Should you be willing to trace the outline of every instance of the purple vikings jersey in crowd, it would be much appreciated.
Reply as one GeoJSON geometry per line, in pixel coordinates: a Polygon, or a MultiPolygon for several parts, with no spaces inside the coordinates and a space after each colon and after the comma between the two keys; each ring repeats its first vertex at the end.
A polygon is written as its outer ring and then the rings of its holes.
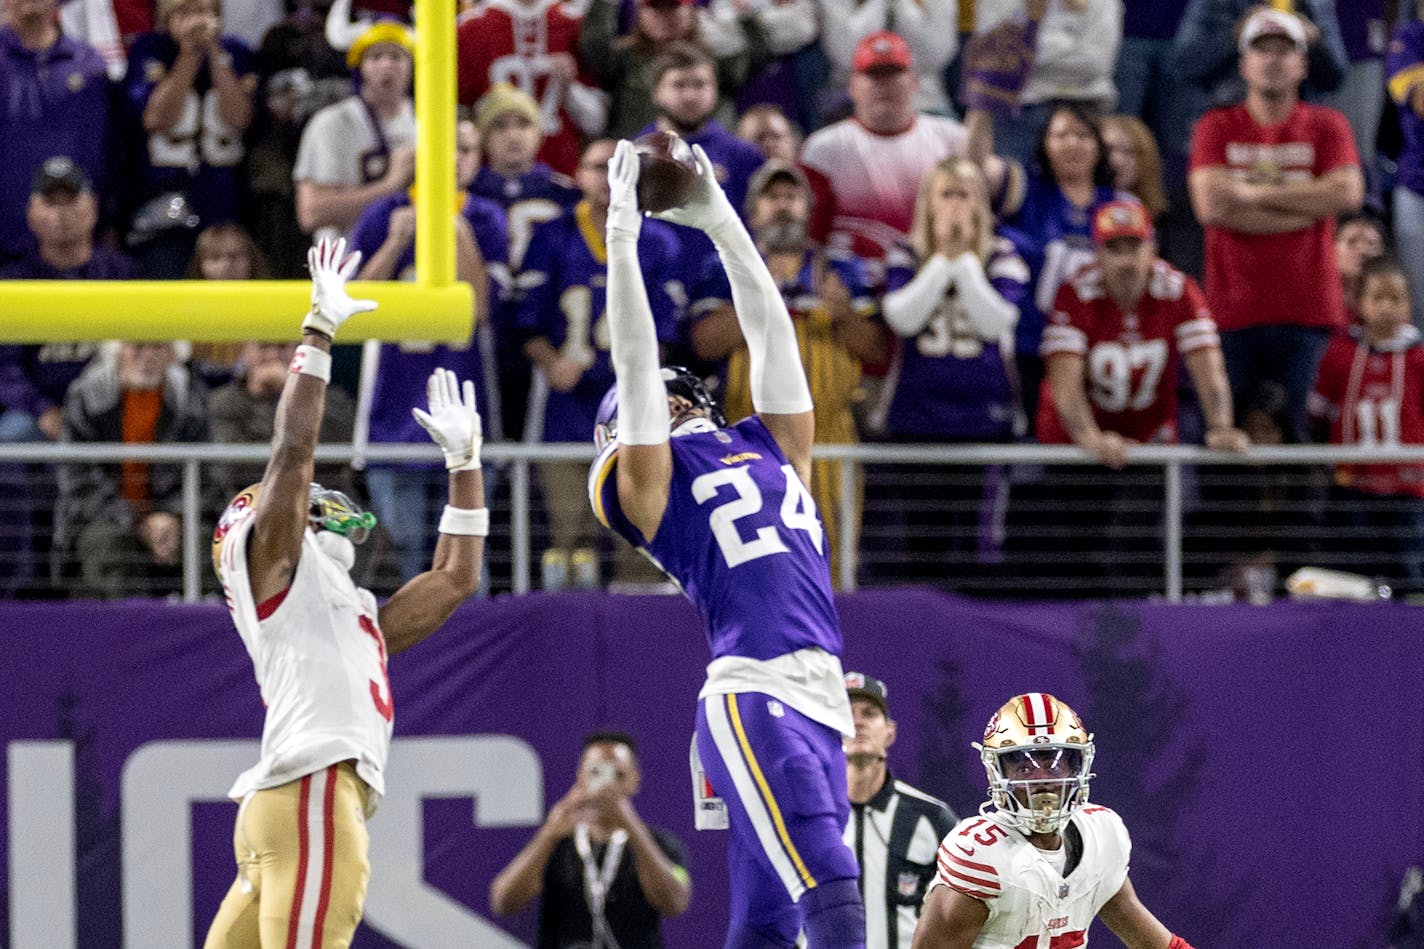
{"type": "Polygon", "coordinates": [[[828,557],[822,527],[811,497],[760,417],[753,416],[727,428],[671,437],[673,465],[667,508],[653,542],[648,543],[620,511],[614,472],[616,441],[605,448],[590,471],[590,497],[599,520],[653,557],[701,611],[714,660],[729,655],[764,660],[814,646],[838,657],[842,651],[842,637],[832,596],[828,557]]]}
{"type": "Polygon", "coordinates": [[[1006,222],[1026,239],[1024,246],[1033,271],[1033,292],[1022,309],[1016,331],[1016,348],[1019,353],[1038,354],[1046,313],[1051,312],[1058,287],[1077,269],[1093,258],[1090,223],[1092,212],[1100,204],[1119,198],[1132,197],[1108,187],[1096,187],[1091,206],[1081,209],[1069,201],[1051,178],[1041,173],[1029,175],[1024,204],[1006,222]]]}
{"type": "Polygon", "coordinates": [[[519,271],[534,228],[538,225],[556,218],[576,204],[583,197],[571,180],[544,164],[538,163],[531,171],[516,177],[505,177],[486,167],[481,168],[469,188],[472,194],[495,202],[505,210],[509,239],[509,263],[512,270],[519,271]]]}
{"type": "MultiPolygon", "coordinates": [[[[535,228],[518,282],[521,294],[513,324],[524,340],[542,337],[566,356],[587,362],[587,370],[571,391],[548,393],[541,441],[552,442],[584,442],[593,430],[598,403],[614,381],[605,316],[607,260],[603,233],[593,223],[589,205],[581,202],[573,211],[535,228]]],[[[659,340],[668,341],[675,333],[685,295],[678,277],[679,243],[670,226],[651,219],[643,223],[637,249],[659,340]]]]}
{"type": "MultiPolygon", "coordinates": [[[[443,367],[475,383],[478,404],[485,410],[489,425],[498,425],[498,414],[487,409],[499,403],[492,390],[497,383],[485,369],[490,357],[480,339],[490,342],[494,337],[478,327],[468,347],[460,348],[414,342],[389,343],[382,346],[370,416],[370,441],[423,443],[429,437],[413,417],[408,407],[425,399],[427,381],[435,368],[443,367]]],[[[507,233],[504,211],[495,203],[467,193],[461,213],[469,223],[487,268],[490,319],[495,322],[508,299],[510,286],[507,233]]],[[[409,192],[402,191],[373,202],[363,211],[352,232],[350,250],[361,252],[368,262],[387,238],[391,212],[410,203],[409,192]]],[[[415,261],[413,245],[399,257],[393,279],[414,280],[415,261]]],[[[489,429],[486,437],[499,438],[498,430],[489,429]]]]}
{"type": "MultiPolygon", "coordinates": [[[[171,190],[186,193],[204,226],[234,219],[238,216],[239,172],[244,155],[243,130],[230,127],[222,121],[218,100],[206,62],[200,68],[177,124],[167,132],[150,135],[141,151],[146,167],[143,177],[143,198],[171,190]]],[[[130,50],[123,91],[137,128],[142,128],[141,117],[152,94],[171,69],[178,56],[178,45],[171,35],[157,32],[141,35],[130,50]]],[[[237,38],[224,36],[219,40],[223,50],[230,58],[232,70],[241,79],[253,74],[252,52],[237,38]]]]}
{"type": "MultiPolygon", "coordinates": [[[[893,437],[942,435],[958,439],[977,438],[994,441],[1012,437],[1018,398],[1010,340],[981,341],[953,293],[948,294],[919,335],[899,341],[899,353],[888,378],[889,403],[885,431],[893,437]]],[[[984,270],[991,284],[1006,301],[1022,309],[1028,304],[1030,272],[1026,263],[1009,238],[997,237],[984,270]]],[[[912,252],[907,247],[888,257],[886,292],[908,285],[916,273],[912,252]]]]}

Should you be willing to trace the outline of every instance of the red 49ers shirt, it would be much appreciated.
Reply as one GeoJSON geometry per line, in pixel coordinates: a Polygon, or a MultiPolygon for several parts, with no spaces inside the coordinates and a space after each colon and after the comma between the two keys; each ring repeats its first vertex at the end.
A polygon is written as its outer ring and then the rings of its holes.
{"type": "MultiPolygon", "coordinates": [[[[1404,444],[1424,444],[1424,347],[1418,346],[1420,335],[1413,326],[1405,326],[1390,342],[1374,346],[1355,336],[1341,335],[1332,339],[1321,364],[1310,402],[1311,414],[1325,417],[1331,424],[1330,443],[1383,447],[1404,444]]],[[[1335,480],[1341,486],[1373,494],[1424,497],[1424,466],[1417,464],[1338,465],[1335,480]]]]}
{"type": "MultiPolygon", "coordinates": [[[[1103,288],[1101,270],[1095,262],[1082,269],[1060,288],[1043,337],[1041,352],[1046,360],[1066,353],[1084,358],[1088,400],[1099,428],[1142,442],[1172,443],[1176,441],[1176,356],[1219,346],[1218,330],[1197,284],[1189,277],[1159,259],[1154,265],[1147,290],[1132,313],[1124,313],[1103,288]]],[[[1045,379],[1037,421],[1038,439],[1045,443],[1068,443],[1072,440],[1059,418],[1049,384],[1045,379]]]]}

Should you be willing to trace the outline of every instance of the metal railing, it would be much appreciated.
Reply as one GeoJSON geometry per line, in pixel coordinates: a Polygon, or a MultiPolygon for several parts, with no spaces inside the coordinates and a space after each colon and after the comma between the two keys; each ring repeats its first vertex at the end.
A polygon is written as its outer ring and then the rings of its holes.
{"type": "MultiPolygon", "coordinates": [[[[1162,593],[1169,603],[1183,600],[1183,472],[1190,467],[1298,467],[1361,463],[1424,464],[1424,446],[1368,447],[1362,446],[1258,446],[1241,455],[1229,454],[1192,446],[1137,446],[1128,453],[1128,466],[1161,469],[1163,478],[1162,593]]],[[[72,443],[0,443],[0,463],[114,463],[129,461],[183,465],[182,515],[183,600],[192,602],[201,597],[200,572],[206,562],[205,539],[199,535],[202,516],[217,513],[201,511],[202,465],[216,463],[264,463],[271,453],[267,445],[72,443]]],[[[848,444],[815,446],[815,458],[854,463],[840,465],[840,524],[856,523],[858,466],[887,464],[959,466],[1098,466],[1098,462],[1075,447],[1025,444],[941,445],[848,444]]],[[[531,465],[547,461],[588,462],[594,457],[593,445],[485,443],[483,454],[486,464],[505,466],[509,501],[513,593],[528,593],[531,583],[531,465]]],[[[363,453],[369,463],[438,462],[443,459],[435,445],[372,444],[363,453]]],[[[859,558],[857,533],[843,530],[839,534],[838,588],[848,591],[856,589],[859,558]]],[[[350,444],[328,444],[316,448],[317,463],[350,462],[353,452],[350,444]]]]}

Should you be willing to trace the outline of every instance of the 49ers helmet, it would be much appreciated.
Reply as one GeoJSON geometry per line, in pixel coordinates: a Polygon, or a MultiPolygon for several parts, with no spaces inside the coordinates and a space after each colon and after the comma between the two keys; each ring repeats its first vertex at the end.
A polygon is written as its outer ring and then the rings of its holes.
{"type": "Polygon", "coordinates": [[[981,808],[981,813],[992,804],[1000,819],[1026,834],[1055,834],[1074,813],[1088,802],[1094,747],[1092,735],[1087,732],[1077,714],[1065,703],[1049,693],[1034,692],[1016,696],[1003,705],[987,723],[982,743],[976,743],[989,780],[990,801],[981,808]]]}
{"type": "Polygon", "coordinates": [[[219,580],[223,580],[223,570],[221,562],[223,544],[228,533],[241,521],[254,513],[261,484],[253,484],[240,491],[229,503],[222,513],[213,534],[211,549],[213,568],[219,580]]]}
{"type": "MultiPolygon", "coordinates": [[[[327,488],[312,482],[309,489],[309,504],[308,525],[315,530],[327,530],[347,538],[356,545],[363,543],[377,523],[375,514],[363,510],[343,492],[327,488]]],[[[215,529],[211,548],[214,569],[220,580],[223,576],[221,562],[222,546],[227,535],[236,524],[254,513],[261,485],[253,484],[239,492],[224,510],[215,529]]]]}

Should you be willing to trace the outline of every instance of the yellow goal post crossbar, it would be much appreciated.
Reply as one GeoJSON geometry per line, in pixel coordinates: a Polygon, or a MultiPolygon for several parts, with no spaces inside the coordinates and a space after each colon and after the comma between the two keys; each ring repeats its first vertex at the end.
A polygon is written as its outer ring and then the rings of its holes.
{"type": "MultiPolygon", "coordinates": [[[[61,281],[0,281],[0,343],[107,340],[225,342],[295,340],[301,316],[310,305],[310,284],[305,281],[61,281]]],[[[415,339],[463,345],[472,334],[474,289],[456,280],[454,220],[455,212],[455,0],[415,0],[417,45],[414,68],[417,136],[416,170],[420,199],[416,205],[417,276],[415,282],[355,282],[349,286],[352,297],[377,300],[377,310],[355,316],[342,328],[341,341],[415,339]]]]}

